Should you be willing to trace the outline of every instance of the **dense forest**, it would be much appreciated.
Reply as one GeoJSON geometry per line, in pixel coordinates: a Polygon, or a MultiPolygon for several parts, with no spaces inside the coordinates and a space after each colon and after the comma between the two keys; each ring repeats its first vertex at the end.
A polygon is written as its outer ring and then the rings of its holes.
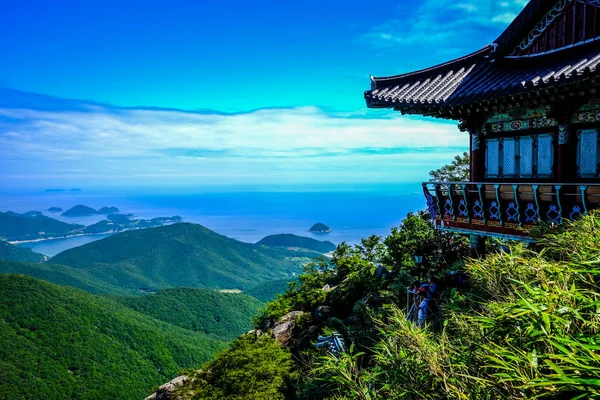
{"type": "Polygon", "coordinates": [[[133,310],[113,300],[93,295],[81,290],[55,285],[23,275],[0,274],[0,380],[0,398],[29,400],[38,399],[140,399],[149,393],[151,388],[175,376],[179,370],[197,365],[207,360],[217,351],[225,347],[225,342],[163,322],[133,310]]]}
{"type": "Polygon", "coordinates": [[[107,293],[127,295],[128,294],[142,294],[138,291],[123,290],[122,288],[105,282],[101,277],[97,277],[84,270],[72,267],[62,265],[36,262],[31,262],[13,261],[5,259],[0,259],[0,274],[24,274],[56,284],[61,285],[65,285],[85,290],[91,293],[107,293]]]}
{"type": "Polygon", "coordinates": [[[45,259],[44,255],[35,252],[28,248],[16,246],[9,243],[5,241],[0,240],[0,259],[17,261],[34,262],[43,262],[45,259]]]}
{"type": "Polygon", "coordinates": [[[146,296],[126,297],[115,297],[116,300],[139,312],[180,327],[207,334],[223,340],[229,341],[246,332],[252,328],[251,318],[265,305],[255,298],[242,293],[222,293],[218,291],[192,288],[175,288],[163,290],[146,296]]]}
{"type": "Polygon", "coordinates": [[[266,281],[284,278],[300,270],[298,263],[293,260],[295,253],[237,241],[218,234],[200,225],[185,223],[177,224],[149,229],[126,232],[62,252],[49,260],[50,263],[67,265],[84,271],[107,284],[132,293],[141,290],[155,290],[172,287],[192,287],[230,289],[246,289],[266,281]]]}

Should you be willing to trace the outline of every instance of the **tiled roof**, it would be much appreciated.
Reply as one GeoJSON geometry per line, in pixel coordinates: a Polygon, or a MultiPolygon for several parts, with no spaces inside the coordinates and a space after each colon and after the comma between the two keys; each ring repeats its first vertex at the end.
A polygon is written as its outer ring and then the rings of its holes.
{"type": "Polygon", "coordinates": [[[600,48],[595,42],[588,45],[556,53],[530,57],[513,57],[493,58],[493,48],[488,46],[480,51],[459,59],[431,68],[407,74],[382,78],[371,78],[372,88],[364,94],[368,106],[373,108],[384,107],[397,107],[405,105],[416,106],[447,106],[467,104],[504,97],[545,87],[566,84],[593,76],[598,73],[597,67],[600,62],[600,48]]]}

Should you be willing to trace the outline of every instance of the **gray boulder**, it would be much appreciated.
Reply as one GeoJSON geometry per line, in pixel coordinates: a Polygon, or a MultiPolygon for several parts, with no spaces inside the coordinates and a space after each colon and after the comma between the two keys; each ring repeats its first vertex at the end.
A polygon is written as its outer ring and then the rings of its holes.
{"type": "Polygon", "coordinates": [[[154,393],[146,398],[145,400],[185,400],[189,397],[182,393],[174,393],[176,389],[177,389],[188,382],[189,377],[184,375],[183,376],[179,376],[168,382],[160,386],[158,390],[154,393]]]}

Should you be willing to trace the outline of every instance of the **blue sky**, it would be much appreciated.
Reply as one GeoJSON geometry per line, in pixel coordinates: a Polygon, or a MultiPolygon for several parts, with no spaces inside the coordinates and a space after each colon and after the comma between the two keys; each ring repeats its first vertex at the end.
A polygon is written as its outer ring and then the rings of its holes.
{"type": "Polygon", "coordinates": [[[466,0],[380,1],[375,4],[364,1],[150,1],[60,1],[0,0],[0,86],[0,152],[4,165],[0,170],[0,184],[7,186],[122,184],[225,184],[402,182],[426,179],[426,173],[469,145],[466,135],[459,133],[453,123],[404,117],[387,110],[366,110],[362,94],[369,86],[368,75],[392,75],[436,64],[475,50],[494,40],[527,2],[523,0],[466,0]]]}

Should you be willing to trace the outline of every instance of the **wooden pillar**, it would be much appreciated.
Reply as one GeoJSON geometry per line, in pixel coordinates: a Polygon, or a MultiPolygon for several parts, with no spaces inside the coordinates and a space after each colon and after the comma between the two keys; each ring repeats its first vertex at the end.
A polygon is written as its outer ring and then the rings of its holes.
{"type": "Polygon", "coordinates": [[[572,126],[566,119],[563,119],[558,126],[558,139],[557,158],[555,166],[557,181],[561,183],[566,182],[573,182],[575,178],[574,174],[576,170],[576,152],[573,139],[572,126]]]}
{"type": "Polygon", "coordinates": [[[475,129],[470,131],[471,143],[470,166],[470,182],[481,182],[484,180],[485,172],[485,147],[483,142],[482,144],[482,133],[480,129],[475,129]]]}

